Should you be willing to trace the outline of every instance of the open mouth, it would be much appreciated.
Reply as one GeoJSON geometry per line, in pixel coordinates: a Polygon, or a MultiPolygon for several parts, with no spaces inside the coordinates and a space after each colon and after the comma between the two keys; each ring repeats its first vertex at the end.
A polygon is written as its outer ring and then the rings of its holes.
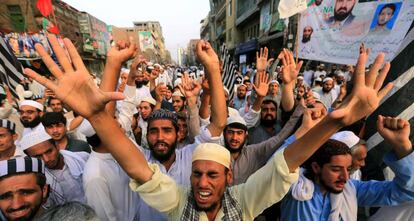
{"type": "Polygon", "coordinates": [[[207,191],[199,191],[197,192],[197,196],[198,200],[196,201],[202,202],[200,203],[207,201],[210,197],[212,194],[211,192],[207,191]]]}

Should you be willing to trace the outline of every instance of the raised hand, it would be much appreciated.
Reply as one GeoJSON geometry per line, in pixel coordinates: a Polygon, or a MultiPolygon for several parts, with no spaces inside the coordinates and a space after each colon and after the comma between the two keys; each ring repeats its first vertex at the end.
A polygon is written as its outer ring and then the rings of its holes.
{"type": "Polygon", "coordinates": [[[327,113],[326,109],[325,109],[321,107],[317,108],[306,108],[304,111],[301,127],[295,132],[296,137],[298,138],[302,136],[306,133],[324,118],[327,114],[327,113]]]}
{"type": "Polygon", "coordinates": [[[265,97],[267,94],[269,87],[269,75],[264,72],[257,72],[256,79],[255,77],[255,82],[253,86],[256,93],[258,97],[265,97]]]}
{"type": "Polygon", "coordinates": [[[395,148],[404,147],[402,148],[407,148],[411,149],[412,145],[410,139],[409,140],[410,130],[410,125],[408,121],[407,120],[390,117],[386,117],[379,115],[377,121],[377,128],[380,135],[395,148]]]}
{"type": "Polygon", "coordinates": [[[197,43],[196,52],[197,56],[199,60],[207,69],[212,68],[217,68],[218,70],[220,69],[218,56],[217,55],[211,46],[207,41],[201,40],[197,43]]]}
{"type": "Polygon", "coordinates": [[[256,64],[257,72],[261,72],[265,71],[269,63],[270,63],[275,59],[269,59],[268,61],[268,51],[267,47],[263,48],[260,48],[260,55],[259,52],[256,52],[256,64]]]}
{"type": "Polygon", "coordinates": [[[63,41],[68,52],[69,58],[66,55],[64,50],[54,35],[49,34],[48,37],[50,43],[62,68],[59,67],[45,50],[42,45],[36,43],[35,48],[50,71],[57,79],[56,83],[38,74],[32,70],[27,68],[25,70],[25,74],[51,90],[55,93],[56,97],[69,106],[76,112],[86,118],[88,118],[103,111],[107,102],[114,100],[119,100],[124,98],[121,92],[104,92],[97,87],[88,71],[84,65],[82,59],[77,52],[75,47],[69,39],[65,38],[63,41]]]}
{"type": "Polygon", "coordinates": [[[111,47],[107,54],[107,63],[121,64],[126,61],[133,57],[134,57],[137,47],[132,37],[130,37],[128,42],[118,41],[114,47],[111,47]]]}
{"type": "Polygon", "coordinates": [[[198,97],[202,87],[200,83],[196,81],[195,81],[188,76],[189,75],[185,73],[182,78],[182,80],[181,84],[178,85],[181,91],[187,99],[194,97],[198,97]]]}
{"type": "Polygon", "coordinates": [[[380,100],[392,89],[392,83],[389,83],[381,90],[383,82],[390,68],[390,63],[384,63],[384,54],[380,53],[375,60],[369,72],[365,75],[365,65],[368,59],[369,50],[361,51],[354,76],[354,86],[351,93],[335,111],[331,113],[331,117],[340,121],[343,126],[351,124],[373,112],[378,107],[380,100]]]}
{"type": "Polygon", "coordinates": [[[156,100],[161,103],[164,98],[166,93],[168,89],[166,85],[165,86],[164,82],[162,82],[158,84],[155,88],[156,100]]]}
{"type": "Polygon", "coordinates": [[[297,65],[295,62],[293,55],[293,53],[287,49],[283,49],[280,53],[278,57],[282,62],[282,68],[281,77],[284,84],[288,84],[292,83],[296,80],[303,63],[303,61],[300,61],[297,65]]]}

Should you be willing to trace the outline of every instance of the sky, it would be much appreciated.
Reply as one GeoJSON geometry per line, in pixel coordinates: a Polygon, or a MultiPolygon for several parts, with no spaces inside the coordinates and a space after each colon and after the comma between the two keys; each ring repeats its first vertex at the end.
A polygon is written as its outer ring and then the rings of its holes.
{"type": "Polygon", "coordinates": [[[113,25],[119,27],[133,27],[133,21],[159,21],[162,27],[166,46],[170,52],[173,59],[177,61],[177,51],[178,47],[186,47],[190,39],[196,39],[200,38],[200,21],[205,18],[210,10],[209,0],[148,0],[146,1],[140,0],[62,0],[80,11],[85,11],[103,21],[108,25],[113,25]]]}

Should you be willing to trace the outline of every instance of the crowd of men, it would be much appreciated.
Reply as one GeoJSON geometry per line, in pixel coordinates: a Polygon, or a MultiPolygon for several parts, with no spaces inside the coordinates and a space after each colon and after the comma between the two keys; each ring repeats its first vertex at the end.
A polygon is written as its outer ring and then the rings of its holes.
{"type": "Polygon", "coordinates": [[[314,71],[308,64],[302,69],[302,61],[297,63],[289,50],[283,49],[277,57],[283,63],[276,73],[268,73],[270,65],[268,51],[265,47],[257,53],[256,66],[235,83],[234,99],[229,100],[231,92],[223,86],[219,59],[209,43],[202,40],[197,43],[196,52],[198,59],[205,69],[201,72],[175,71],[170,67],[152,63],[137,55],[135,43],[120,42],[110,50],[101,80],[98,85],[89,73],[71,41],[65,38],[62,46],[54,35],[47,36],[57,58],[57,64],[40,44],[35,47],[53,76],[46,77],[29,69],[24,70],[29,80],[22,86],[24,93],[15,100],[7,89],[0,109],[0,217],[5,220],[91,220],[114,221],[159,220],[356,220],[363,214],[373,220],[382,220],[386,217],[401,220],[413,219],[414,183],[414,159],[408,121],[390,116],[378,116],[377,131],[389,144],[392,149],[383,160],[395,175],[388,181],[365,180],[360,168],[364,167],[368,149],[361,137],[365,123],[364,119],[375,110],[393,85],[382,86],[391,64],[384,62],[384,55],[380,53],[370,68],[365,69],[370,51],[361,46],[357,65],[332,66],[329,72],[322,63],[314,71]],[[376,213],[366,214],[365,207],[381,207],[376,213]]]}

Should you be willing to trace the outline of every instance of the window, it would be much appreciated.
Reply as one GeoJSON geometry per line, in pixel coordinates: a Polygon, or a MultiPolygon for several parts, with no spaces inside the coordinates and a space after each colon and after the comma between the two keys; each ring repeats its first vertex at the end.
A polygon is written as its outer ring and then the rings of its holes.
{"type": "Polygon", "coordinates": [[[24,32],[25,30],[25,21],[21,11],[21,9],[19,5],[9,5],[7,6],[11,21],[12,24],[15,31],[18,32],[24,32]]]}

